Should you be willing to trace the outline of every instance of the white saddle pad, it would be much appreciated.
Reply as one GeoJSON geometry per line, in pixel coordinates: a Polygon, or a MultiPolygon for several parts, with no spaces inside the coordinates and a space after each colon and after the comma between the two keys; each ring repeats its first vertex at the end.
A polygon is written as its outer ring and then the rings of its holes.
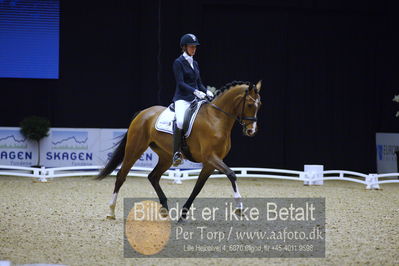
{"type": "MultiPolygon", "coordinates": [[[[170,110],[170,108],[166,108],[159,116],[155,124],[155,126],[156,130],[167,133],[172,134],[173,134],[173,121],[175,118],[175,113],[170,110]]],[[[198,112],[200,108],[205,101],[200,101],[202,102],[199,102],[190,120],[189,127],[186,131],[185,134],[186,139],[190,134],[195,120],[198,112]]]]}

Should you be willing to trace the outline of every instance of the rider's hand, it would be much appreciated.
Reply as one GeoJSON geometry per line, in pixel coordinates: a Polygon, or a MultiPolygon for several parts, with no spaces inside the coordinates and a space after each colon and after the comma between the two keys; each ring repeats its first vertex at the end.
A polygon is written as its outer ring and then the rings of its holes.
{"type": "Polygon", "coordinates": [[[194,93],[195,97],[196,95],[199,99],[203,99],[207,96],[206,95],[204,92],[197,90],[195,90],[194,93]]]}
{"type": "Polygon", "coordinates": [[[209,98],[213,99],[211,98],[214,98],[214,94],[209,90],[207,90],[206,94],[209,98]]]}

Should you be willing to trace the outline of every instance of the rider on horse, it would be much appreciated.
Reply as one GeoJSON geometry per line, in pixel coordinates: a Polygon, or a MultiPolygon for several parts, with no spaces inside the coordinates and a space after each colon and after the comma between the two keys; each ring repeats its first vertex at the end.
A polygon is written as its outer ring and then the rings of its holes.
{"type": "Polygon", "coordinates": [[[181,146],[182,130],[185,112],[195,98],[203,99],[207,96],[213,99],[213,93],[205,88],[201,81],[198,63],[193,58],[196,51],[196,46],[200,44],[195,35],[191,34],[184,34],[180,40],[180,44],[183,54],[174,61],[173,68],[176,81],[176,91],[173,99],[175,106],[176,123],[174,127],[174,145],[173,166],[177,166],[183,162],[182,154],[180,150],[181,146]]]}

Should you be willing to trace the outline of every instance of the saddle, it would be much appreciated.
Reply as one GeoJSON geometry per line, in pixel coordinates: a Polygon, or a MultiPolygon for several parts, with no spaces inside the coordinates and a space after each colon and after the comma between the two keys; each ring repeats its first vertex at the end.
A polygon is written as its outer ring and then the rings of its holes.
{"type": "MultiPolygon", "coordinates": [[[[189,160],[195,162],[193,159],[187,143],[187,138],[190,136],[192,129],[194,123],[198,112],[204,103],[207,103],[207,100],[199,100],[195,99],[195,100],[191,102],[189,107],[187,109],[184,118],[182,133],[181,149],[184,156],[189,160]]],[[[173,127],[177,125],[175,125],[175,107],[173,102],[161,113],[156,122],[155,125],[156,130],[163,132],[168,133],[173,135],[173,127]]]]}

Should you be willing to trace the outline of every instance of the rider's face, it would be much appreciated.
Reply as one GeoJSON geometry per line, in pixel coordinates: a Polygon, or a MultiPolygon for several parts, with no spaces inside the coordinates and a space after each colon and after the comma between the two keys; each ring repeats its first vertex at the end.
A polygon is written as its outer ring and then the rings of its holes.
{"type": "Polygon", "coordinates": [[[196,45],[187,45],[186,51],[189,56],[194,56],[196,51],[196,45]]]}

